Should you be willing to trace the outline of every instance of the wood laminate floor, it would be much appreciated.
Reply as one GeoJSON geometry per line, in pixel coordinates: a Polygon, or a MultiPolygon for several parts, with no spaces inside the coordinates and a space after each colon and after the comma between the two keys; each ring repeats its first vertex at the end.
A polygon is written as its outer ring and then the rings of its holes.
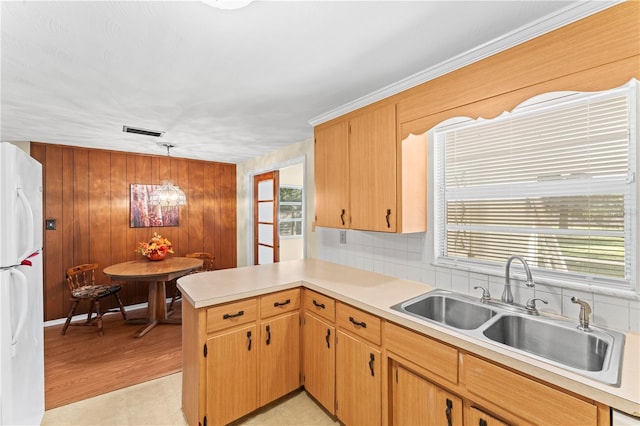
{"type": "MultiPolygon", "coordinates": [[[[176,373],[182,371],[181,336],[181,325],[159,325],[141,338],[133,338],[140,325],[126,325],[120,313],[112,313],[103,317],[104,325],[104,335],[99,337],[96,327],[69,327],[65,336],[60,335],[62,325],[46,327],[44,331],[45,361],[45,409],[47,410],[176,373]]],[[[126,312],[129,318],[144,317],[145,310],[126,312]]],[[[179,305],[172,317],[177,317],[181,314],[179,305]]]]}

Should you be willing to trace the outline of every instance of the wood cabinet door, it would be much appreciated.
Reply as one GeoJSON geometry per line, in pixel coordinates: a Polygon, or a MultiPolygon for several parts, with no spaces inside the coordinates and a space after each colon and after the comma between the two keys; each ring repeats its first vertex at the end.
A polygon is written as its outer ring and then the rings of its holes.
{"type": "Polygon", "coordinates": [[[304,367],[303,382],[306,390],[331,414],[335,414],[335,327],[324,321],[312,315],[305,315],[303,327],[303,363],[304,367]]]}
{"type": "Polygon", "coordinates": [[[396,232],[397,209],[396,204],[396,186],[397,182],[395,105],[390,105],[368,111],[350,120],[349,152],[350,164],[350,188],[351,228],[365,230],[389,232],[396,232]]]}
{"type": "Polygon", "coordinates": [[[299,312],[293,312],[272,318],[261,323],[260,374],[260,406],[265,405],[294,390],[300,386],[300,333],[299,312]]]}
{"type": "Polygon", "coordinates": [[[451,426],[463,426],[463,404],[461,398],[454,395],[434,385],[434,398],[431,408],[433,419],[432,424],[437,424],[451,426]]]}
{"type": "Polygon", "coordinates": [[[391,387],[392,391],[392,403],[391,412],[393,425],[429,425],[462,426],[463,422],[463,407],[462,400],[458,397],[445,391],[422,377],[399,365],[395,364],[393,370],[393,374],[391,387]]]}
{"type": "Polygon", "coordinates": [[[414,425],[428,425],[430,421],[430,400],[432,392],[432,385],[421,377],[406,369],[398,365],[394,365],[393,377],[391,386],[392,396],[392,406],[390,410],[392,418],[390,423],[395,426],[414,425]]]}
{"type": "Polygon", "coordinates": [[[336,416],[347,426],[367,425],[372,426],[381,425],[381,354],[379,350],[338,330],[336,350],[336,394],[337,398],[336,416]]]}
{"type": "Polygon", "coordinates": [[[235,420],[258,408],[257,357],[257,341],[256,324],[211,337],[207,341],[207,361],[206,416],[210,425],[223,425],[235,420]]]}
{"type": "Polygon", "coordinates": [[[314,171],[315,199],[315,218],[317,226],[336,228],[349,228],[349,150],[348,121],[343,121],[327,127],[316,128],[315,133],[314,171]]]}
{"type": "Polygon", "coordinates": [[[508,426],[507,424],[496,418],[480,410],[475,407],[469,407],[466,412],[465,419],[465,426],[508,426]]]}

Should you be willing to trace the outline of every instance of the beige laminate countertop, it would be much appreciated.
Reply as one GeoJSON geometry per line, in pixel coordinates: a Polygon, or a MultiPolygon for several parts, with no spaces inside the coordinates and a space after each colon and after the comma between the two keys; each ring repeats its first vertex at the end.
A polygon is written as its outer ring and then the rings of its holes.
{"type": "Polygon", "coordinates": [[[471,337],[435,323],[430,323],[390,309],[392,305],[432,290],[433,286],[392,277],[315,259],[304,260],[199,273],[180,278],[177,283],[184,297],[195,309],[301,286],[314,290],[429,336],[492,360],[560,387],[595,400],[632,415],[640,417],[640,335],[627,332],[623,357],[621,387],[609,386],[508,349],[504,347],[471,337]]]}

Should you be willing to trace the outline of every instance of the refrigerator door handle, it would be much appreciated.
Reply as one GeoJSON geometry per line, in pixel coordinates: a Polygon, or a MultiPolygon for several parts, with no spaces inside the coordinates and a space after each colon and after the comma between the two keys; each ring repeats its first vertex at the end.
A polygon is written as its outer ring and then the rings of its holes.
{"type": "Polygon", "coordinates": [[[28,218],[27,227],[27,239],[28,243],[26,247],[25,252],[17,259],[18,263],[30,256],[33,253],[34,249],[39,250],[38,246],[37,248],[32,247],[34,236],[34,228],[35,228],[33,211],[31,206],[25,194],[22,189],[18,187],[17,192],[18,197],[22,202],[24,206],[27,213],[28,218]]]}
{"type": "Polygon", "coordinates": [[[12,268],[10,271],[11,275],[15,275],[18,279],[18,287],[21,288],[22,294],[20,306],[20,311],[18,316],[18,320],[16,325],[16,329],[12,331],[12,337],[11,344],[14,345],[17,343],[18,336],[19,337],[26,322],[28,314],[28,304],[29,298],[28,289],[28,285],[26,277],[23,273],[15,268],[12,268]]]}

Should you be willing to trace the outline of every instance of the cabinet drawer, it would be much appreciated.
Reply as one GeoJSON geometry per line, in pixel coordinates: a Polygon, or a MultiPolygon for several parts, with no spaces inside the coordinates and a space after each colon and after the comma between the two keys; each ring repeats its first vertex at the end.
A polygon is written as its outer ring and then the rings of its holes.
{"type": "Polygon", "coordinates": [[[266,318],[283,313],[298,310],[300,306],[300,289],[295,289],[284,291],[265,295],[261,297],[261,317],[266,318]]]}
{"type": "Polygon", "coordinates": [[[551,424],[574,425],[597,425],[597,407],[591,403],[568,394],[471,355],[465,354],[462,374],[468,391],[482,399],[491,402],[499,402],[500,407],[510,411],[530,423],[544,425],[551,424]]]}
{"type": "Polygon", "coordinates": [[[335,323],[335,302],[332,298],[310,290],[305,290],[304,303],[305,312],[311,312],[324,318],[332,323],[335,323]]]}
{"type": "Polygon", "coordinates": [[[254,298],[212,307],[207,310],[207,332],[213,332],[234,326],[251,322],[256,321],[257,317],[257,299],[254,298]]]}
{"type": "Polygon", "coordinates": [[[344,330],[361,337],[377,345],[381,344],[381,321],[378,317],[342,303],[337,303],[337,325],[344,330]]]}
{"type": "Polygon", "coordinates": [[[388,322],[385,325],[385,345],[389,351],[397,354],[425,369],[445,379],[454,384],[458,382],[458,350],[421,334],[396,325],[388,322]]]}

